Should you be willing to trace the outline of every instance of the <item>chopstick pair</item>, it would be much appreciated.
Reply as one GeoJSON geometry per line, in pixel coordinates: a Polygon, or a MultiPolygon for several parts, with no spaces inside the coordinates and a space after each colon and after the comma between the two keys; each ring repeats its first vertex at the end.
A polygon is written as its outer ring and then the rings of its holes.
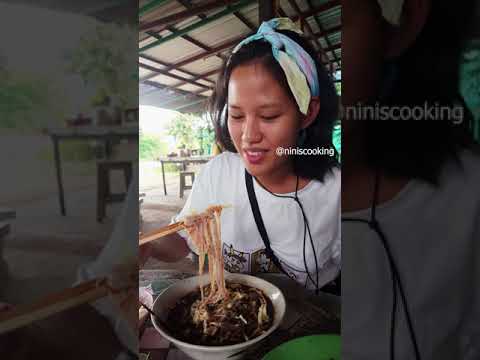
{"type": "MultiPolygon", "coordinates": [[[[180,221],[150,232],[146,234],[139,234],[139,247],[149,242],[185,229],[185,223],[182,221],[180,221]]],[[[218,207],[223,209],[228,208],[232,208],[234,205],[219,205],[218,207]]]]}
{"type": "Polygon", "coordinates": [[[139,240],[139,246],[141,246],[147,243],[160,238],[174,233],[184,229],[185,227],[184,223],[185,222],[181,221],[161,228],[157,230],[155,230],[143,235],[141,233],[139,240]]]}
{"type": "Polygon", "coordinates": [[[161,325],[168,331],[170,331],[168,326],[165,321],[164,321],[151,309],[142,302],[140,300],[140,305],[146,309],[148,313],[150,313],[160,325],[161,325]]]}
{"type": "Polygon", "coordinates": [[[40,300],[32,304],[22,305],[16,307],[0,315],[0,334],[8,332],[25,326],[53,315],[80,305],[94,301],[109,295],[109,288],[106,286],[107,282],[106,278],[87,281],[78,285],[47,296],[40,300]]]}

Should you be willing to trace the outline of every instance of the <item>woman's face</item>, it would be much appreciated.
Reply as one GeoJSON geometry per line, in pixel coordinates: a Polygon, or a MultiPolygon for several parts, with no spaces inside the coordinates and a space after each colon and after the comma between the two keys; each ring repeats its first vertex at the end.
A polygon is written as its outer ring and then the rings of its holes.
{"type": "Polygon", "coordinates": [[[239,66],[234,69],[231,75],[228,87],[228,129],[236,149],[242,158],[249,173],[257,177],[277,175],[290,170],[290,161],[288,156],[278,156],[275,150],[280,147],[285,148],[294,147],[300,128],[300,113],[296,103],[266,68],[259,62],[239,66]]]}

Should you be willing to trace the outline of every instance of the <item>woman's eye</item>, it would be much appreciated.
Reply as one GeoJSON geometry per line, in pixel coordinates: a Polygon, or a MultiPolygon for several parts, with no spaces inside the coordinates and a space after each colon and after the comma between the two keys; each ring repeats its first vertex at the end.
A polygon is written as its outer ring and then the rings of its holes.
{"type": "Polygon", "coordinates": [[[235,120],[239,120],[243,118],[243,115],[235,115],[231,114],[230,117],[235,120]]]}
{"type": "Polygon", "coordinates": [[[262,119],[266,121],[270,121],[274,120],[280,116],[281,115],[270,115],[266,116],[261,116],[262,119]]]}

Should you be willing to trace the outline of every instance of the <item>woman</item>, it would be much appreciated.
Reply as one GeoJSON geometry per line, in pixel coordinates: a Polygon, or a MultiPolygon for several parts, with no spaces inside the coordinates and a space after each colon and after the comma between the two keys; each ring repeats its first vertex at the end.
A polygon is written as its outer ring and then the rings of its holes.
{"type": "Polygon", "coordinates": [[[406,109],[435,107],[453,110],[448,117],[431,119],[431,113],[425,113],[420,120],[369,119],[365,121],[347,119],[343,122],[342,233],[342,359],[351,360],[420,359],[425,360],[480,359],[480,158],[468,131],[469,113],[459,93],[458,70],[464,41],[473,11],[473,1],[465,1],[454,5],[449,1],[408,0],[402,1],[349,0],[342,3],[343,27],[343,107],[378,104],[388,109],[399,107],[406,109]],[[458,113],[462,114],[460,123],[456,117],[458,113]]]}
{"type": "MultiPolygon", "coordinates": [[[[194,211],[202,211],[212,204],[233,205],[222,212],[222,242],[225,267],[227,271],[252,273],[267,272],[282,272],[310,289],[318,289],[335,278],[339,271],[340,247],[339,215],[340,209],[340,176],[336,150],[333,156],[323,155],[283,156],[276,153],[278,148],[288,149],[297,147],[314,151],[332,148],[332,129],[338,110],[338,100],[332,81],[323,67],[316,62],[317,55],[290,20],[282,17],[263,23],[256,34],[244,40],[236,47],[223,68],[212,99],[210,112],[215,126],[217,141],[226,151],[209,162],[197,177],[191,193],[183,209],[173,221],[178,221],[194,211]],[[258,204],[257,219],[252,213],[258,204]]],[[[164,261],[178,261],[196,248],[183,232],[160,239],[147,249],[150,254],[164,261]]]]}

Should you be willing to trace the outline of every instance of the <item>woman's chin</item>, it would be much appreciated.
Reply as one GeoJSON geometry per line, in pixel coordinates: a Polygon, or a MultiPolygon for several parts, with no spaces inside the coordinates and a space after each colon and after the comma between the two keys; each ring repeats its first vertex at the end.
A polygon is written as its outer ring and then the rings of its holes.
{"type": "Polygon", "coordinates": [[[263,164],[262,165],[250,164],[246,162],[244,162],[244,164],[248,173],[255,177],[262,177],[267,174],[269,173],[269,168],[267,167],[263,164]]]}

